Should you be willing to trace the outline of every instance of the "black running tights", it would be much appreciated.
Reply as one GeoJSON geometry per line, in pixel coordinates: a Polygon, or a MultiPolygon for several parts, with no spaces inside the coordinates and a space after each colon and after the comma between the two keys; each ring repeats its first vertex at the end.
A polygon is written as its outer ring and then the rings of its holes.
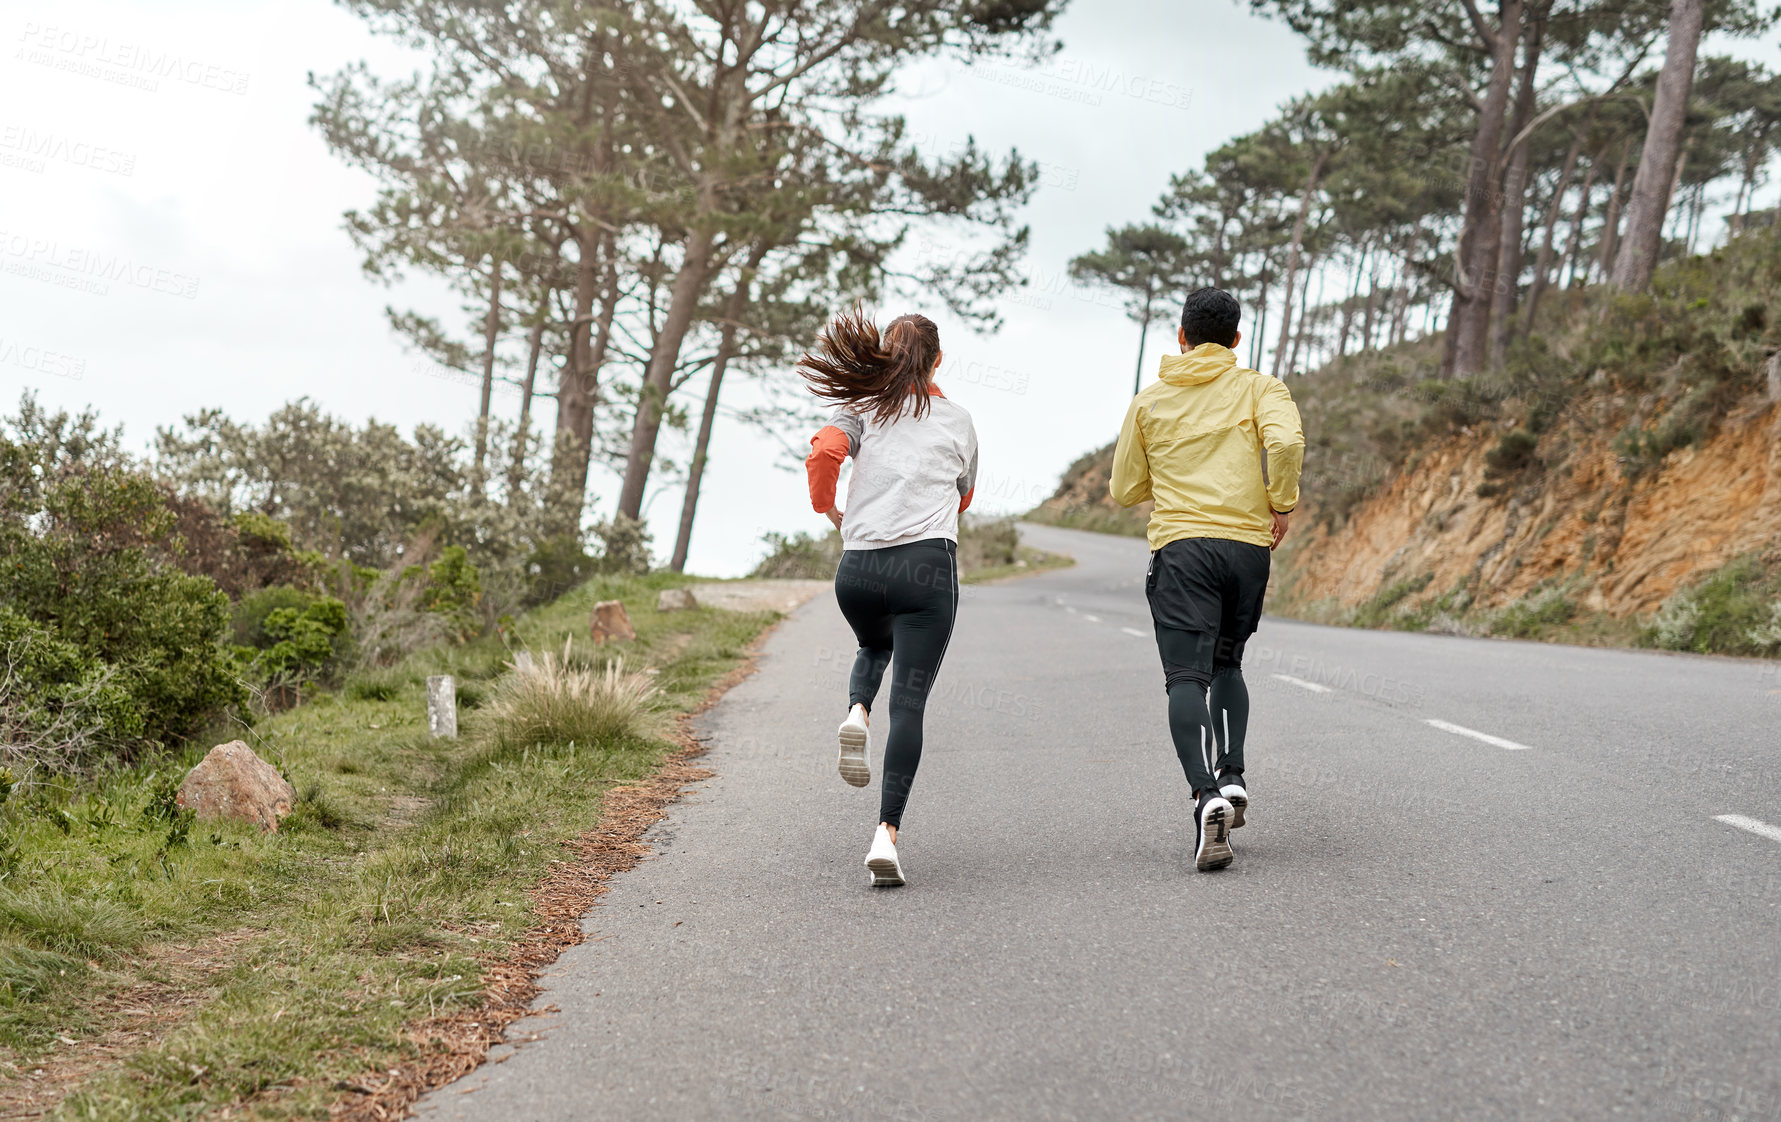
{"type": "Polygon", "coordinates": [[[859,644],[849,681],[850,705],[860,704],[871,710],[887,666],[891,671],[888,732],[884,754],[880,820],[898,828],[921,757],[925,706],[947,648],[957,611],[958,586],[955,544],[947,539],[926,539],[877,550],[849,550],[844,552],[835,577],[836,599],[859,644]]]}

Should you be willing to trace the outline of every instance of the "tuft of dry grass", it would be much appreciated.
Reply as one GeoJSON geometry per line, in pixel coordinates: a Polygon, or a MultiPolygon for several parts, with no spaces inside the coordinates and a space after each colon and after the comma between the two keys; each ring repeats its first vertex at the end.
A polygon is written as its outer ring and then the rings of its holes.
{"type": "Polygon", "coordinates": [[[600,669],[589,668],[575,659],[567,642],[561,655],[542,653],[528,671],[517,670],[501,678],[483,707],[490,736],[500,748],[521,748],[538,744],[596,745],[643,737],[657,731],[660,722],[655,703],[659,692],[647,674],[626,671],[621,657],[600,669]]]}

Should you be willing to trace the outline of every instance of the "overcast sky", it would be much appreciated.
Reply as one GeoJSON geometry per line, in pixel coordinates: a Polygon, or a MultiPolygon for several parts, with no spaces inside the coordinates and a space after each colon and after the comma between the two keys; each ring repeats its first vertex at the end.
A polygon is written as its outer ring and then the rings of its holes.
{"type": "MultiPolygon", "coordinates": [[[[462,429],[476,412],[476,388],[439,377],[397,343],[383,317],[388,302],[454,317],[456,304],[437,281],[413,280],[393,292],[365,279],[340,215],[373,199],[372,180],[335,160],[306,122],[313,97],[305,78],[363,58],[385,74],[407,72],[413,61],[323,0],[166,0],[26,2],[0,16],[6,63],[0,67],[0,387],[6,412],[26,389],[50,406],[93,407],[143,447],[157,426],[209,406],[252,421],[305,394],[342,417],[462,429]],[[92,276],[82,266],[128,262],[128,281],[92,276]],[[170,54],[182,62],[177,77],[141,67],[170,54]]],[[[1049,494],[1068,462],[1113,437],[1130,393],[1137,330],[1110,301],[1086,299],[1062,282],[1067,259],[1098,244],[1105,226],[1143,219],[1172,173],[1197,165],[1210,148],[1265,121],[1285,99],[1333,80],[1308,66],[1298,37],[1226,0],[1078,0],[1056,27],[1065,50],[1042,69],[930,64],[909,75],[904,108],[916,134],[942,150],[967,137],[1041,161],[1043,185],[1025,215],[1032,228],[1028,286],[1004,299],[1005,328],[985,338],[950,322],[939,306],[913,306],[939,320],[949,368],[941,384],[973,413],[983,446],[978,505],[986,511],[1022,511],[1049,494]]],[[[694,571],[739,575],[761,555],[763,532],[825,529],[771,440],[731,427],[718,433],[690,558],[694,571]]],[[[652,492],[649,512],[660,557],[672,546],[679,490],[652,492]]],[[[609,513],[617,483],[600,478],[592,508],[609,513]]],[[[1148,364],[1171,342],[1166,324],[1151,334],[1148,364]]],[[[496,409],[516,414],[516,399],[502,396],[496,409]]]]}

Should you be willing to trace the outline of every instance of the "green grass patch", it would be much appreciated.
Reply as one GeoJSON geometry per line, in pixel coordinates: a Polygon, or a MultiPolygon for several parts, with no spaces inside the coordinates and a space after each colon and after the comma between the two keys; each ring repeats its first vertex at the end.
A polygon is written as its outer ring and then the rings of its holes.
{"type": "Polygon", "coordinates": [[[1535,591],[1501,609],[1489,622],[1489,633],[1499,638],[1538,639],[1554,633],[1568,625],[1577,613],[1577,606],[1564,590],[1554,587],[1535,591]]]}
{"type": "Polygon", "coordinates": [[[646,777],[676,745],[665,735],[670,715],[700,702],[774,616],[707,609],[657,613],[658,590],[693,583],[675,574],[643,577],[601,577],[518,620],[505,637],[422,651],[391,670],[361,676],[239,734],[292,781],[300,796],[276,835],[168,811],[165,792],[210,744],[70,790],[54,790],[0,807],[11,870],[0,881],[0,1056],[21,1068],[56,1048],[57,1035],[78,1039],[105,1029],[106,996],[152,980],[199,999],[171,1028],[120,1066],[99,1073],[62,1104],[56,1118],[88,1120],[198,1117],[232,1107],[260,1118],[323,1118],[339,1084],[413,1056],[403,1026],[433,1013],[475,1008],[480,998],[479,956],[499,950],[532,924],[528,893],[574,840],[598,826],[607,789],[646,777]],[[565,644],[580,673],[596,680],[591,702],[540,707],[510,672],[513,647],[562,662],[565,644]],[[480,693],[480,706],[460,710],[460,739],[435,742],[426,731],[424,677],[442,671],[480,693]],[[585,636],[594,602],[624,599],[639,638],[619,649],[594,647],[585,636]]]}
{"type": "Polygon", "coordinates": [[[1062,508],[1042,505],[1022,516],[1023,520],[1070,529],[1134,537],[1146,537],[1149,519],[1149,514],[1113,507],[1110,503],[1106,506],[1085,504],[1062,508]]]}
{"type": "Polygon", "coordinates": [[[1399,604],[1406,599],[1422,591],[1432,580],[1432,574],[1421,574],[1414,577],[1398,580],[1383,587],[1371,598],[1356,609],[1349,622],[1352,627],[1379,628],[1391,625],[1399,604]]]}
{"type": "Polygon", "coordinates": [[[1020,545],[1015,561],[964,572],[960,579],[962,584],[980,584],[1040,573],[1051,570],[1070,567],[1076,563],[1073,557],[1020,545]]]}

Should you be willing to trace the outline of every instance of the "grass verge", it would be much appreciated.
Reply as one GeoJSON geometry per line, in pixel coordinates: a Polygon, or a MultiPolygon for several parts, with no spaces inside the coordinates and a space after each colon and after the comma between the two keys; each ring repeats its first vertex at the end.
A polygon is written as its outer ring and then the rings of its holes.
{"type": "Polygon", "coordinates": [[[389,1115],[423,1087],[475,1064],[506,1023],[524,1011],[534,970],[581,936],[577,918],[610,873],[636,858],[635,834],[697,770],[673,716],[702,706],[720,681],[744,667],[748,646],[775,617],[707,609],[658,614],[656,592],[691,581],[668,573],[642,578],[600,578],[518,622],[507,640],[536,652],[564,650],[594,677],[620,657],[653,680],[652,721],[592,723],[588,740],[499,736],[490,712],[512,702],[505,646],[498,640],[422,652],[402,665],[264,721],[246,737],[301,793],[294,812],[275,835],[232,824],[195,823],[168,811],[168,794],[208,741],[156,768],[130,769],[51,805],[4,807],[5,871],[0,899],[0,1113],[103,1120],[240,1116],[269,1119],[389,1115]],[[431,741],[425,729],[424,677],[451,671],[463,687],[459,740],[431,741]],[[594,648],[582,637],[593,602],[623,598],[639,636],[621,649],[594,648]]]}
{"type": "Polygon", "coordinates": [[[1075,564],[1075,559],[1067,555],[1044,551],[1023,545],[1019,547],[1017,557],[1013,562],[976,569],[964,570],[960,582],[968,585],[988,583],[1033,575],[1055,569],[1071,567],[1075,564]]]}

